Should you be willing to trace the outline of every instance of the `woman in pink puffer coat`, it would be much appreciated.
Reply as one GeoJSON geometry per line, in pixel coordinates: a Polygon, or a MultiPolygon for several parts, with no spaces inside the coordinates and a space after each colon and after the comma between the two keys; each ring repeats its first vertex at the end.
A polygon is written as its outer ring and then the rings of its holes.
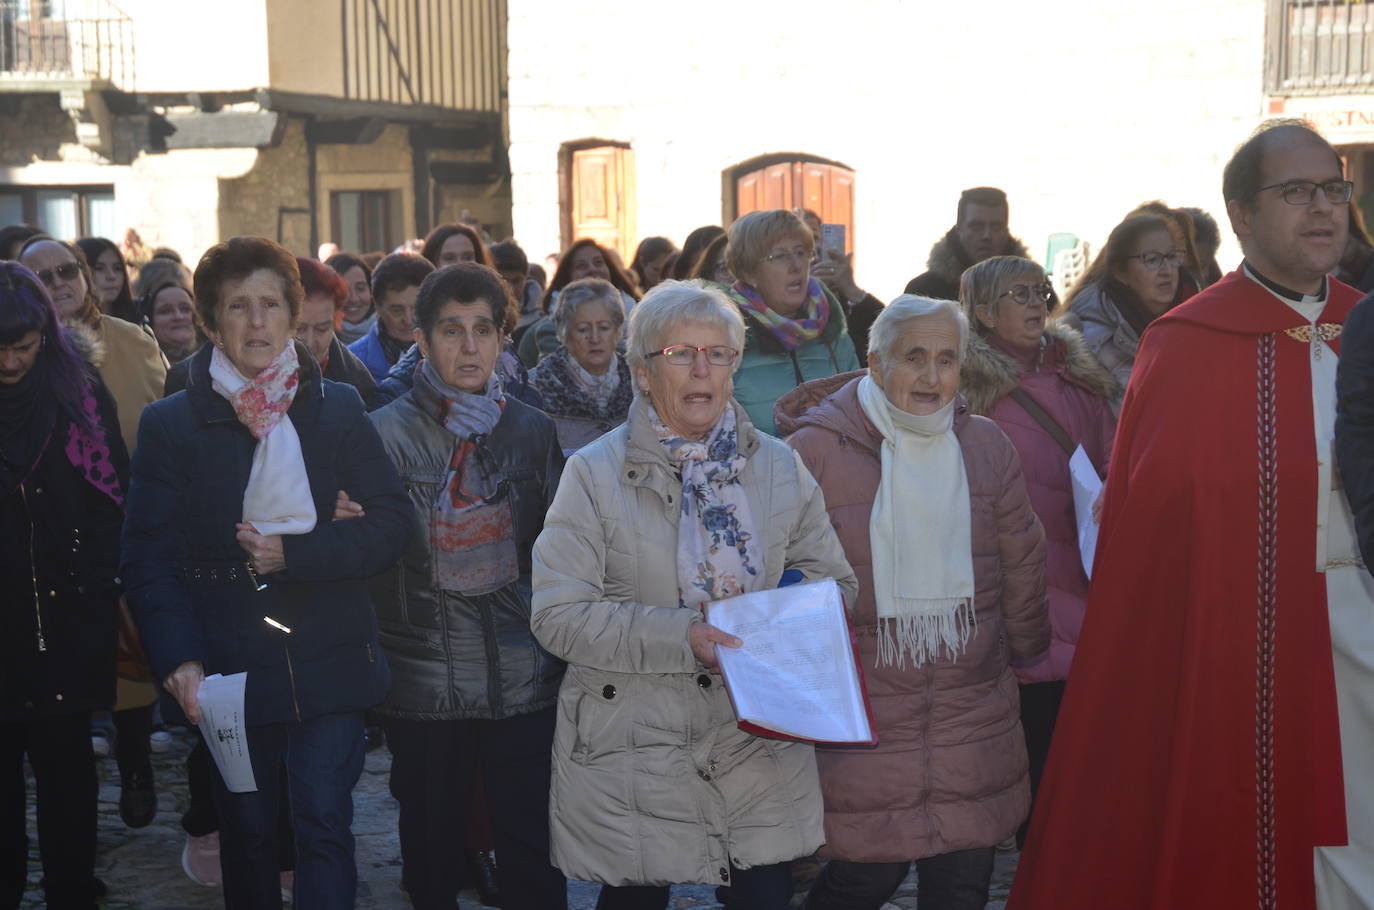
{"type": "Polygon", "coordinates": [[[1116,424],[1110,402],[1121,394],[1119,384],[1091,352],[1077,332],[1065,326],[1050,326],[1047,302],[1052,300],[1046,275],[1036,263],[1019,257],[1005,256],[987,259],[963,273],[960,300],[974,330],[961,370],[961,390],[973,413],[990,417],[1010,439],[1019,454],[1033,509],[1045,528],[1047,553],[1046,582],[1053,631],[1049,660],[1016,672],[1021,688],[1021,720],[1026,739],[1033,799],[1038,787],[1086,607],[1089,580],[1082,565],[1069,466],[1071,447],[1081,446],[1100,475],[1106,474],[1116,424]]]}

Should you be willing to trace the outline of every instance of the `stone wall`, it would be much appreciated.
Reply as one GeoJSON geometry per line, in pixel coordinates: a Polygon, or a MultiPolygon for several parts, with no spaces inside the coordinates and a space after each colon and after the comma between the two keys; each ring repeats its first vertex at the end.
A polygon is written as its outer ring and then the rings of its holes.
{"type": "Polygon", "coordinates": [[[0,96],[4,103],[0,108],[0,166],[20,167],[37,160],[57,160],[63,145],[76,143],[75,123],[61,107],[56,93],[26,95],[0,96]]]}
{"type": "Polygon", "coordinates": [[[281,243],[297,255],[312,256],[310,228],[308,181],[308,163],[303,120],[294,117],[288,122],[279,145],[259,150],[254,167],[241,177],[221,180],[218,207],[219,233],[221,238],[247,234],[263,236],[281,243]]]}

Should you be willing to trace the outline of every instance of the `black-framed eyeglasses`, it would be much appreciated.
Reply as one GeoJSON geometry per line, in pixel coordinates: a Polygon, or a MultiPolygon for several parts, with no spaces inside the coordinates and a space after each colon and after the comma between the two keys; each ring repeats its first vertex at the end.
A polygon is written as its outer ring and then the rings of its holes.
{"type": "Polygon", "coordinates": [[[735,349],[727,345],[717,345],[701,347],[678,343],[659,350],[649,351],[645,358],[662,356],[667,363],[676,366],[689,366],[693,364],[698,352],[704,353],[709,364],[716,366],[731,366],[740,353],[735,349]]]}
{"type": "Polygon", "coordinates": [[[33,273],[47,287],[51,289],[54,285],[54,276],[63,281],[71,281],[79,274],[80,270],[79,264],[73,261],[60,264],[52,269],[37,270],[33,273]]]}
{"type": "Polygon", "coordinates": [[[1348,180],[1333,180],[1320,183],[1306,180],[1291,180],[1258,188],[1257,193],[1272,189],[1280,189],[1283,201],[1291,206],[1307,205],[1313,202],[1318,190],[1322,192],[1328,202],[1333,205],[1346,204],[1352,198],[1354,183],[1348,180]]]}
{"type": "Polygon", "coordinates": [[[1143,266],[1150,271],[1158,271],[1166,262],[1175,269],[1181,269],[1185,262],[1185,257],[1183,253],[1177,251],[1166,253],[1153,251],[1129,256],[1125,259],[1140,259],[1143,266]]]}
{"type": "Polygon", "coordinates": [[[1054,293],[1052,287],[1048,284],[1042,284],[1033,286],[1018,284],[1000,294],[998,299],[1009,297],[1018,305],[1026,307],[1033,299],[1040,302],[1047,302],[1052,298],[1054,293]]]}

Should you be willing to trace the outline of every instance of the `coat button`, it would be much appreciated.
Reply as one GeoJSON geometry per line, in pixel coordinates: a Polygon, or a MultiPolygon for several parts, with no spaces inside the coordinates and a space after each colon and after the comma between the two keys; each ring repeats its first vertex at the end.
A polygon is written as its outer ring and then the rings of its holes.
{"type": "Polygon", "coordinates": [[[708,674],[701,674],[696,678],[696,682],[699,687],[703,689],[710,689],[712,682],[708,674]]]}
{"type": "Polygon", "coordinates": [[[706,781],[711,781],[711,775],[705,771],[698,770],[697,774],[701,780],[706,781]]]}
{"type": "Polygon", "coordinates": [[[628,478],[633,479],[637,478],[639,472],[632,470],[627,473],[628,478]]]}
{"type": "Polygon", "coordinates": [[[55,697],[56,701],[60,701],[59,702],[63,700],[63,696],[61,693],[57,693],[55,697]]]}
{"type": "Polygon", "coordinates": [[[729,872],[725,867],[721,867],[718,871],[722,881],[728,882],[729,878],[729,872]]]}
{"type": "Polygon", "coordinates": [[[607,699],[613,699],[616,695],[617,691],[615,686],[611,684],[608,684],[603,687],[602,692],[603,697],[607,699]]]}
{"type": "Polygon", "coordinates": [[[50,598],[54,598],[57,596],[57,592],[55,590],[51,590],[47,593],[50,598]]]}

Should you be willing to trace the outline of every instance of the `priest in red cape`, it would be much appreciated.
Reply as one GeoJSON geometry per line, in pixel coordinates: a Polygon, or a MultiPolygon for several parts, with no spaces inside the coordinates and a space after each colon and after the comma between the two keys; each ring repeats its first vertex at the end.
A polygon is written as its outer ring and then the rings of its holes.
{"type": "Polygon", "coordinates": [[[1153,322],[1143,337],[1122,410],[1106,489],[1089,607],[1008,910],[1185,910],[1189,908],[1370,909],[1374,899],[1374,723],[1349,706],[1351,692],[1374,691],[1374,583],[1361,561],[1331,451],[1335,411],[1335,371],[1344,319],[1361,294],[1326,275],[1342,257],[1352,190],[1333,147],[1300,121],[1269,121],[1236,151],[1222,178],[1228,214],[1245,256],[1241,268],[1153,322]]]}

